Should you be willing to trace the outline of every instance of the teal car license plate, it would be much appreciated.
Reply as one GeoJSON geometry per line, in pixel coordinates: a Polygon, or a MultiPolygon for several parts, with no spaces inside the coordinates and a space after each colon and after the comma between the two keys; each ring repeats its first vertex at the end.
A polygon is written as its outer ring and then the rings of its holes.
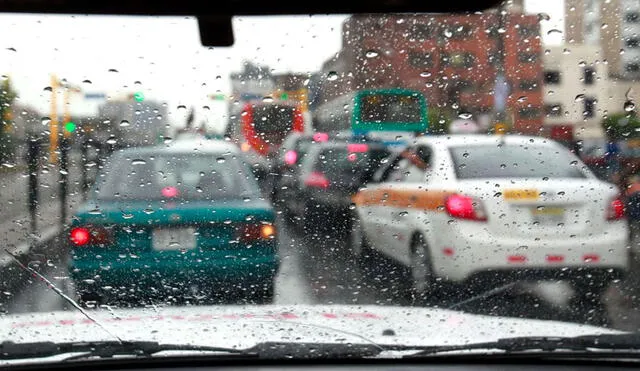
{"type": "Polygon", "coordinates": [[[188,250],[196,248],[196,232],[195,228],[163,228],[161,229],[155,229],[152,234],[152,245],[154,250],[162,251],[169,250],[188,250]]]}

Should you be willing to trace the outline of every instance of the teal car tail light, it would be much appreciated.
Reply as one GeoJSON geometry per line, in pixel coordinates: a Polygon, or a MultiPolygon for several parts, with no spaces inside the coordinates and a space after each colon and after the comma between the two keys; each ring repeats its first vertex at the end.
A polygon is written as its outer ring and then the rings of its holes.
{"type": "Polygon", "coordinates": [[[238,233],[238,241],[245,243],[249,243],[259,241],[264,241],[274,239],[276,235],[276,230],[275,226],[271,223],[262,223],[260,224],[246,224],[242,226],[237,229],[238,233]]]}
{"type": "Polygon", "coordinates": [[[69,233],[69,238],[72,244],[77,247],[89,245],[110,245],[113,241],[112,236],[106,228],[99,226],[79,226],[71,229],[69,233]]]}

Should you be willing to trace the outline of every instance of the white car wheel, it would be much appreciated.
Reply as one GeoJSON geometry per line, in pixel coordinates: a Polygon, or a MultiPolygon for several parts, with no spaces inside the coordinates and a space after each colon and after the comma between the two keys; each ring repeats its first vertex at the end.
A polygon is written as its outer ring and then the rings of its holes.
{"type": "Polygon", "coordinates": [[[435,283],[434,276],[430,259],[429,249],[422,235],[418,235],[413,238],[411,246],[411,263],[412,295],[417,298],[425,298],[435,290],[434,284],[435,283]]]}

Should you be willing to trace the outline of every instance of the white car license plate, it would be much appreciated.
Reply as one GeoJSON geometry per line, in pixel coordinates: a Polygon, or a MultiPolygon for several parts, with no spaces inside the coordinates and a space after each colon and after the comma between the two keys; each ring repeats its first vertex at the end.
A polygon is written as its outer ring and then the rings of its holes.
{"type": "Polygon", "coordinates": [[[196,233],[195,228],[165,228],[161,229],[154,229],[152,235],[152,245],[154,250],[185,250],[194,249],[196,246],[196,233]]]}
{"type": "Polygon", "coordinates": [[[564,208],[556,207],[543,207],[532,209],[533,222],[543,225],[556,225],[564,223],[565,212],[564,208]]]}

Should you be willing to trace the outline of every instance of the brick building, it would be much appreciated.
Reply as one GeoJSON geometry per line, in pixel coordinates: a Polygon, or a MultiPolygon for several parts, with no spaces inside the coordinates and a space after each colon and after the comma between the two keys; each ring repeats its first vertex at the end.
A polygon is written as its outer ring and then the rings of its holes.
{"type": "Polygon", "coordinates": [[[515,131],[525,133],[537,133],[543,124],[542,69],[541,41],[539,31],[538,17],[517,12],[506,13],[502,28],[497,12],[480,14],[458,15],[362,15],[350,17],[343,25],[342,49],[333,57],[325,62],[321,72],[324,77],[320,89],[321,100],[328,100],[350,90],[380,87],[404,87],[420,90],[425,94],[430,107],[451,107],[454,111],[476,114],[493,112],[494,98],[493,92],[497,75],[504,55],[504,74],[510,87],[510,94],[507,100],[507,116],[515,131]]]}

